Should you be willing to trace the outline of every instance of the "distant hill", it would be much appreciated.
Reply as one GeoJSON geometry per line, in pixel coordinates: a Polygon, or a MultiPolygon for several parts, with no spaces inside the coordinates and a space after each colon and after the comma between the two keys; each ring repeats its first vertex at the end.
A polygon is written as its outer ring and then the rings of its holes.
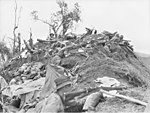
{"type": "Polygon", "coordinates": [[[150,71],[150,54],[148,54],[136,52],[136,54],[139,58],[145,65],[146,67],[147,65],[147,67],[150,71]]]}
{"type": "Polygon", "coordinates": [[[139,52],[135,52],[136,54],[137,55],[141,57],[150,57],[150,54],[141,53],[139,52]]]}

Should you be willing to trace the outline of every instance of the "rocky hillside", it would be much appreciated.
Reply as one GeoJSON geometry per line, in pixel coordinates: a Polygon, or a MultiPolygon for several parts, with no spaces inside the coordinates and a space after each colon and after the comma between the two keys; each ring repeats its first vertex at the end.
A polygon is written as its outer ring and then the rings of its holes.
{"type": "MultiPolygon", "coordinates": [[[[98,34],[95,32],[93,34],[89,28],[86,33],[82,35],[69,35],[63,36],[63,40],[58,39],[58,40],[53,39],[49,40],[44,40],[38,39],[36,44],[32,48],[29,44],[26,45],[26,49],[17,55],[12,59],[6,63],[4,67],[1,70],[1,75],[8,81],[9,85],[14,84],[20,85],[26,83],[26,81],[35,81],[43,79],[44,80],[47,75],[48,71],[46,66],[51,64],[54,71],[49,71],[52,73],[56,73],[63,76],[69,76],[72,81],[76,84],[74,88],[75,91],[85,88],[91,87],[95,87],[98,85],[94,82],[98,78],[108,77],[113,78],[119,81],[121,86],[131,87],[128,89],[119,93],[136,98],[143,101],[146,101],[146,97],[144,92],[150,85],[150,74],[149,65],[145,58],[139,58],[137,54],[135,54],[134,50],[132,45],[130,45],[130,41],[123,39],[126,38],[116,32],[115,33],[111,33],[107,31],[102,31],[104,32],[98,34]]],[[[116,98],[110,98],[112,99],[107,99],[103,102],[99,103],[97,107],[96,106],[96,111],[109,112],[111,111],[116,112],[140,112],[144,111],[145,106],[138,105],[116,98]]],[[[47,85],[51,84],[49,80],[49,83],[46,77],[45,86],[43,82],[37,86],[43,91],[47,85]]],[[[82,104],[79,107],[73,110],[74,111],[82,111],[82,104]]],[[[72,111],[73,108],[69,108],[65,111],[72,111]]]]}

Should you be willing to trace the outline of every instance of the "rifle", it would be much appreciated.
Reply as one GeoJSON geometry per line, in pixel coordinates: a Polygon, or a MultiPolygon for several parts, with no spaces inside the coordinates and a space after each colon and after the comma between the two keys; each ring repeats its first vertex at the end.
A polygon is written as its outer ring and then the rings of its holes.
{"type": "Polygon", "coordinates": [[[131,102],[135,103],[145,106],[149,105],[148,104],[148,103],[135,99],[134,98],[123,95],[119,94],[113,94],[107,91],[103,90],[101,90],[101,92],[109,95],[112,96],[120,98],[125,99],[131,102]]]}
{"type": "Polygon", "coordinates": [[[92,93],[90,92],[95,92],[100,90],[101,89],[108,91],[113,90],[120,90],[127,89],[127,87],[121,86],[123,87],[119,86],[121,87],[101,87],[87,88],[83,89],[79,91],[72,92],[68,92],[64,93],[64,95],[63,99],[66,101],[68,101],[74,99],[74,97],[79,96],[82,94],[85,94],[86,96],[90,94],[92,93]]]}

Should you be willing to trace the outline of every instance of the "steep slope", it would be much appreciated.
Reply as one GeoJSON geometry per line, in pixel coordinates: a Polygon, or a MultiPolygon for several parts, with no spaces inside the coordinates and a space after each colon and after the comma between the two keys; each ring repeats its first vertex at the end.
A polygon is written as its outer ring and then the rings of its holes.
{"type": "MultiPolygon", "coordinates": [[[[123,37],[116,33],[110,33],[105,31],[100,34],[86,34],[77,38],[72,40],[54,41],[47,41],[39,40],[42,41],[37,43],[34,45],[35,51],[34,49],[32,54],[28,51],[26,52],[31,54],[26,58],[22,58],[20,54],[13,59],[2,69],[1,74],[3,77],[9,79],[6,81],[10,82],[12,78],[16,80],[15,83],[19,84],[19,85],[29,80],[33,81],[46,76],[46,71],[52,74],[52,75],[56,74],[65,75],[70,77],[70,79],[75,80],[74,90],[77,91],[81,89],[98,86],[94,81],[98,78],[105,77],[109,77],[117,79],[121,85],[129,87],[128,91],[120,92],[128,96],[131,96],[144,101],[144,92],[150,85],[150,71],[147,66],[149,65],[147,61],[149,60],[149,56],[146,62],[145,57],[141,57],[134,53],[133,47],[129,43],[129,42],[123,39],[123,37]],[[45,67],[48,64],[55,66],[54,71],[47,71],[45,67]]],[[[133,103],[128,103],[123,100],[115,99],[106,100],[104,103],[100,103],[97,107],[97,111],[110,112],[110,110],[113,112],[124,111],[126,112],[143,111],[144,107],[133,103]],[[129,108],[130,109],[124,108],[124,106],[129,108]],[[117,106],[122,105],[121,108],[117,106]],[[131,108],[134,107],[134,109],[131,108]]],[[[49,80],[45,80],[45,85],[50,87],[52,83],[48,83],[51,81],[49,76],[49,80]]],[[[41,90],[46,92],[50,88],[48,87],[46,91],[43,89],[41,90]]],[[[73,111],[77,112],[77,108],[73,111]]],[[[72,110],[71,107],[68,111],[72,110]]],[[[44,93],[40,95],[45,95],[44,93]]],[[[81,109],[78,111],[82,111],[81,109]]]]}

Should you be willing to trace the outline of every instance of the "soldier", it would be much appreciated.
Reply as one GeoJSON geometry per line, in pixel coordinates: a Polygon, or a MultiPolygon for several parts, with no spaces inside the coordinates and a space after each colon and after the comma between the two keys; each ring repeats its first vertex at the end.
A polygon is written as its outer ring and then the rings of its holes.
{"type": "Polygon", "coordinates": [[[32,50],[33,48],[33,40],[31,36],[29,40],[28,39],[29,45],[31,48],[32,50]]]}
{"type": "Polygon", "coordinates": [[[53,40],[54,38],[54,34],[52,33],[50,33],[47,38],[46,40],[53,40]]]}
{"type": "Polygon", "coordinates": [[[94,34],[97,34],[97,30],[96,31],[95,29],[94,34]]]}
{"type": "Polygon", "coordinates": [[[71,84],[72,84],[71,80],[67,77],[65,76],[61,76],[63,77],[60,77],[55,80],[56,86],[56,91],[55,91],[49,95],[47,99],[45,101],[43,107],[41,111],[41,113],[50,112],[56,113],[60,112],[64,112],[64,103],[65,105],[64,99],[65,101],[64,96],[64,92],[67,92],[71,90],[72,89],[71,84]]]}
{"type": "Polygon", "coordinates": [[[87,32],[86,35],[91,35],[93,31],[94,30],[88,29],[90,28],[85,28],[87,32]]]}
{"type": "Polygon", "coordinates": [[[18,41],[18,50],[20,53],[21,49],[21,34],[19,32],[17,37],[18,41]]]}
{"type": "MultiPolygon", "coordinates": [[[[3,99],[2,98],[2,94],[1,94],[3,89],[8,85],[4,78],[1,76],[0,77],[0,102],[2,101],[3,99]]],[[[1,102],[0,105],[0,112],[4,111],[2,110],[3,108],[1,104],[1,102]]]]}
{"type": "Polygon", "coordinates": [[[50,33],[50,40],[53,40],[54,38],[54,34],[52,33],[50,33]]]}
{"type": "Polygon", "coordinates": [[[8,85],[5,79],[1,76],[0,77],[0,91],[8,85]]]}

